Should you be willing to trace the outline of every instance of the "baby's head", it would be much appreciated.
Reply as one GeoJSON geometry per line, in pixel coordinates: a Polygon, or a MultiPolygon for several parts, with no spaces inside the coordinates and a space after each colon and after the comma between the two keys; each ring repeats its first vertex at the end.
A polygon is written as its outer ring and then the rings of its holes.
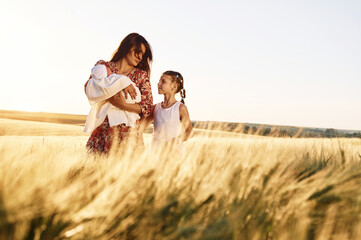
{"type": "Polygon", "coordinates": [[[178,72],[172,71],[167,71],[162,74],[164,76],[168,76],[168,80],[169,78],[172,84],[175,84],[175,93],[181,92],[180,93],[182,99],[181,100],[181,101],[184,105],[184,99],[186,96],[186,92],[183,85],[184,83],[184,81],[182,75],[178,72]]]}

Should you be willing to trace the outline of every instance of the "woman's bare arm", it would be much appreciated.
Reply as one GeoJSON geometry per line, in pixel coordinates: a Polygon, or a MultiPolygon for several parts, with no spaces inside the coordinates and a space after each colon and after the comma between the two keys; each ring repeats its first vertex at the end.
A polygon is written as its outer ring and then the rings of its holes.
{"type": "Polygon", "coordinates": [[[155,105],[152,105],[151,108],[150,115],[149,113],[148,117],[143,120],[143,125],[144,129],[148,127],[154,120],[154,111],[155,105]]]}
{"type": "Polygon", "coordinates": [[[109,102],[114,106],[122,110],[139,114],[141,113],[141,108],[139,104],[135,103],[126,103],[124,98],[122,94],[121,93],[117,93],[117,94],[110,98],[109,97],[109,102]]]}

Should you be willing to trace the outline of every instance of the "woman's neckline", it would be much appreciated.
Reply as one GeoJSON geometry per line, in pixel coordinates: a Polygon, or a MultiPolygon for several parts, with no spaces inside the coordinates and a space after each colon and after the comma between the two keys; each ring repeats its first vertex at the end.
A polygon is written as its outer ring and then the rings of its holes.
{"type": "Polygon", "coordinates": [[[125,76],[129,76],[132,72],[133,74],[133,72],[136,68],[137,67],[133,67],[133,69],[125,76]]]}
{"type": "Polygon", "coordinates": [[[115,62],[111,62],[114,64],[116,71],[117,69],[117,74],[122,75],[129,76],[136,68],[137,67],[133,67],[127,74],[123,73],[120,72],[120,70],[115,62]]]}
{"type": "Polygon", "coordinates": [[[121,75],[129,76],[132,72],[133,74],[133,71],[137,68],[133,67],[127,74],[125,73],[121,73],[118,68],[118,74],[121,75]]]}

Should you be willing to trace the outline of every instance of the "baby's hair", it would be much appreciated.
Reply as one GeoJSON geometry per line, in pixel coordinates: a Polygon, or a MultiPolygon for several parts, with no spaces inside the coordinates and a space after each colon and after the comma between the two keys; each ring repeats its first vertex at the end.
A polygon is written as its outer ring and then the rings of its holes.
{"type": "Polygon", "coordinates": [[[181,98],[182,98],[181,101],[184,105],[185,104],[184,99],[186,96],[186,92],[183,85],[184,81],[182,76],[179,72],[171,71],[167,71],[162,74],[172,77],[172,82],[176,82],[178,87],[176,93],[180,92],[181,98]]]}

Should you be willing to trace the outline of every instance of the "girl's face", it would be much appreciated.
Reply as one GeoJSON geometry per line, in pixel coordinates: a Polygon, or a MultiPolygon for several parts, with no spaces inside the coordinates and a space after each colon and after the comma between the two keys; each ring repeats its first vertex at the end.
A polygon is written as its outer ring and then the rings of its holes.
{"type": "Polygon", "coordinates": [[[177,84],[176,83],[172,81],[172,77],[167,75],[163,74],[160,79],[158,83],[158,94],[169,94],[173,93],[175,94],[177,86],[176,86],[177,84]]]}
{"type": "Polygon", "coordinates": [[[127,53],[126,59],[127,63],[132,66],[135,67],[139,64],[140,60],[141,62],[146,51],[146,48],[144,44],[141,44],[141,46],[140,50],[137,51],[135,47],[132,47],[128,54],[127,53]]]}

